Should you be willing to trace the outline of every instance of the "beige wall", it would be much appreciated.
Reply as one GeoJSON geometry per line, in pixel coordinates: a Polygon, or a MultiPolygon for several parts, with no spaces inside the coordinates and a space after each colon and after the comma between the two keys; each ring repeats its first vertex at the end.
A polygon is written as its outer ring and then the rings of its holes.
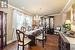
{"type": "Polygon", "coordinates": [[[64,13],[62,14],[63,24],[66,20],[70,19],[68,20],[71,20],[71,30],[74,31],[75,31],[75,24],[73,24],[73,9],[71,5],[69,9],[66,13],[64,13]]]}
{"type": "Polygon", "coordinates": [[[58,15],[54,16],[54,28],[58,26],[61,26],[62,24],[62,19],[61,15],[58,15]]]}
{"type": "MultiPolygon", "coordinates": [[[[73,22],[73,8],[71,8],[71,24],[72,22],[71,26],[71,30],[74,31],[75,31],[75,24],[73,24],[74,20],[73,22]]],[[[74,3],[74,7],[75,9],[75,5],[74,3]]]]}
{"type": "MultiPolygon", "coordinates": [[[[14,32],[13,23],[13,10],[17,8],[14,8],[10,6],[8,8],[7,21],[7,42],[8,44],[14,41],[13,38],[13,30],[14,32]]],[[[25,15],[26,15],[26,14],[20,11],[22,13],[25,15]]],[[[18,11],[19,11],[19,10],[18,9],[18,11]]]]}
{"type": "Polygon", "coordinates": [[[5,8],[0,8],[0,11],[3,11],[7,13],[7,43],[11,43],[10,42],[12,39],[12,30],[13,32],[12,27],[12,13],[13,9],[10,7],[7,8],[9,9],[5,8]]]}
{"type": "Polygon", "coordinates": [[[11,41],[12,39],[12,30],[13,32],[12,27],[12,15],[13,9],[10,7],[8,7],[8,11],[7,18],[7,41],[11,41]]]}

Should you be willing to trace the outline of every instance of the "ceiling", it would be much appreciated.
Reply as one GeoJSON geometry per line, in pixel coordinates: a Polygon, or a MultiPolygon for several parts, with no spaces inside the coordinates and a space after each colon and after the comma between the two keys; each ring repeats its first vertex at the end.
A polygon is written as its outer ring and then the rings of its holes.
{"type": "Polygon", "coordinates": [[[73,5],[75,2],[75,0],[72,0],[73,5]]]}
{"type": "Polygon", "coordinates": [[[9,4],[15,7],[22,9],[24,11],[26,11],[34,15],[37,15],[35,14],[40,15],[48,15],[55,14],[59,14],[65,6],[68,1],[69,0],[9,0],[9,2],[8,0],[9,4]]]}

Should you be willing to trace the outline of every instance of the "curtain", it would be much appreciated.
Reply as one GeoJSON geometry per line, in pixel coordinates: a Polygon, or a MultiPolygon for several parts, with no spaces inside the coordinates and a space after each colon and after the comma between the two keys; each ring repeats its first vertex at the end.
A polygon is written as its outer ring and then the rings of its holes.
{"type": "Polygon", "coordinates": [[[25,19],[24,15],[16,10],[13,10],[13,41],[17,40],[16,33],[16,29],[20,29],[23,23],[24,18],[25,19]]]}
{"type": "Polygon", "coordinates": [[[16,33],[16,29],[20,29],[22,25],[23,26],[28,27],[32,27],[32,17],[27,15],[25,15],[22,13],[16,10],[13,10],[13,39],[14,41],[17,40],[16,33]]]}

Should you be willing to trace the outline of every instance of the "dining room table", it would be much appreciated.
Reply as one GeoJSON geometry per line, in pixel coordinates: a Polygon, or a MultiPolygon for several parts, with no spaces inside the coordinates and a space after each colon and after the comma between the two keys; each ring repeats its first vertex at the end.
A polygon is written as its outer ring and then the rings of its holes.
{"type": "Polygon", "coordinates": [[[30,31],[26,31],[25,33],[28,37],[29,39],[30,37],[31,41],[29,45],[31,46],[35,46],[36,45],[35,40],[35,38],[37,35],[38,34],[37,31],[42,30],[44,29],[41,27],[38,28],[30,31]]]}

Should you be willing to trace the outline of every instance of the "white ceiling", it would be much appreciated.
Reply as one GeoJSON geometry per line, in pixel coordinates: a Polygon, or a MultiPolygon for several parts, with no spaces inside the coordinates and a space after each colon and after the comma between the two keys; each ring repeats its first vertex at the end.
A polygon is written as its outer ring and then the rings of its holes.
{"type": "Polygon", "coordinates": [[[75,0],[72,0],[73,5],[75,2],[75,0]]]}
{"type": "Polygon", "coordinates": [[[60,13],[65,6],[68,1],[69,0],[9,0],[9,4],[18,8],[23,9],[23,11],[26,11],[32,13],[33,15],[37,14],[38,15],[45,15],[56,14],[60,13]]]}

